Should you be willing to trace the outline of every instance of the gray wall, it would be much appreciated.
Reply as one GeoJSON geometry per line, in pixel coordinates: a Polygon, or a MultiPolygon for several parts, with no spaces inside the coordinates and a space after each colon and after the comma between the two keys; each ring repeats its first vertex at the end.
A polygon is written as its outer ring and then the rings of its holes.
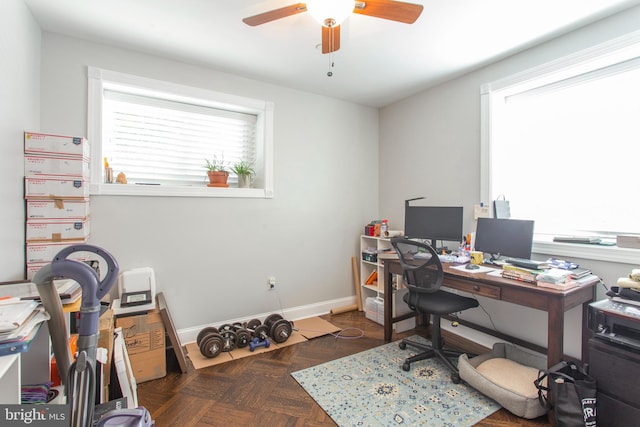
{"type": "Polygon", "coordinates": [[[24,165],[22,161],[23,133],[26,128],[36,128],[39,124],[40,109],[39,105],[40,71],[40,30],[22,0],[5,0],[0,3],[0,157],[3,161],[3,165],[0,169],[0,228],[0,281],[24,279],[24,211],[23,188],[24,165]]]}
{"type": "MultiPolygon", "coordinates": [[[[464,205],[465,211],[465,231],[474,231],[473,205],[480,202],[480,85],[499,79],[622,35],[640,29],[640,6],[627,11],[476,71],[381,109],[380,115],[380,212],[382,217],[390,218],[391,228],[402,228],[404,211],[403,201],[409,197],[428,196],[424,203],[464,205]]],[[[546,344],[546,313],[498,302],[482,299],[481,303],[490,314],[498,329],[540,344],[546,344]]],[[[633,265],[571,258],[569,253],[566,257],[590,267],[610,285],[615,284],[616,279],[629,273],[633,265]]],[[[581,323],[580,310],[574,309],[569,312],[565,326],[565,345],[571,355],[580,355],[579,328],[581,323]]],[[[464,313],[463,317],[491,327],[488,316],[480,309],[464,313]]],[[[533,254],[535,259],[547,259],[547,254],[533,254]]],[[[604,288],[599,287],[599,297],[604,297],[604,288]]]]}
{"type": "Polygon", "coordinates": [[[291,308],[319,305],[319,310],[327,312],[324,302],[335,300],[337,305],[355,302],[351,263],[363,225],[377,215],[378,113],[376,109],[241,78],[208,69],[44,32],[42,46],[41,102],[42,118],[38,131],[77,135],[87,134],[87,65],[248,97],[273,101],[275,105],[274,146],[275,195],[273,199],[192,198],[113,196],[91,196],[91,242],[112,251],[123,270],[146,266],[155,269],[158,290],[164,292],[178,329],[193,328],[208,324],[291,308]],[[267,291],[268,276],[276,276],[278,292],[267,291]]]}

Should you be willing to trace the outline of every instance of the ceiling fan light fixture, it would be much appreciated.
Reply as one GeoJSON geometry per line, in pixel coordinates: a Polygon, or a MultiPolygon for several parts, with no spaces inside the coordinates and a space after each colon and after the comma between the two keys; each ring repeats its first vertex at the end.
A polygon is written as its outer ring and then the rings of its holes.
{"type": "Polygon", "coordinates": [[[353,11],[355,7],[355,0],[308,0],[306,3],[307,10],[313,17],[317,21],[324,26],[331,26],[340,25],[353,11]]]}

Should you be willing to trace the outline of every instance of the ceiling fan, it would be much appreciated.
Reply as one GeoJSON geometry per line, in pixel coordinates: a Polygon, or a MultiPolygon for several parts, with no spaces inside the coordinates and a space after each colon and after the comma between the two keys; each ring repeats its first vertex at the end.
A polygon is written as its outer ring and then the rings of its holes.
{"type": "Polygon", "coordinates": [[[322,54],[334,52],[340,48],[340,24],[352,13],[360,14],[410,24],[414,23],[420,15],[423,9],[422,5],[390,0],[368,0],[364,1],[344,0],[309,0],[305,3],[299,3],[266,12],[242,19],[245,24],[252,26],[259,25],[307,11],[322,25],[322,54]]]}

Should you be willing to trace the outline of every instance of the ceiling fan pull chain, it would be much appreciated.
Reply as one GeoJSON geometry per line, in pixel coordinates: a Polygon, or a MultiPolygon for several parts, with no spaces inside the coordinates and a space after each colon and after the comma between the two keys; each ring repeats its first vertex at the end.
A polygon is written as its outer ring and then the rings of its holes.
{"type": "Polygon", "coordinates": [[[327,76],[330,77],[333,75],[332,68],[333,70],[334,65],[333,56],[333,52],[331,52],[329,56],[329,71],[327,72],[327,76]]]}
{"type": "Polygon", "coordinates": [[[334,62],[333,57],[335,45],[334,30],[333,25],[334,27],[335,21],[328,22],[331,20],[327,20],[327,23],[330,30],[329,33],[329,45],[330,49],[329,56],[329,70],[326,75],[330,78],[333,74],[332,70],[334,66],[334,62]]]}

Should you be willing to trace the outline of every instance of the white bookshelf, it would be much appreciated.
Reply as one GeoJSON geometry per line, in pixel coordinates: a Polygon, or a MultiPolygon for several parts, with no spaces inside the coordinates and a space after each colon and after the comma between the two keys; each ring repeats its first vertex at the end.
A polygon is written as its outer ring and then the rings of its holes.
{"type": "MultiPolygon", "coordinates": [[[[360,238],[360,252],[359,256],[360,264],[360,279],[362,306],[366,309],[367,298],[379,298],[383,300],[388,297],[392,298],[392,302],[393,316],[397,316],[411,311],[402,298],[407,291],[402,284],[401,276],[394,276],[393,294],[391,296],[385,295],[384,290],[385,277],[383,260],[378,255],[386,253],[393,254],[394,251],[389,238],[369,236],[362,235],[360,238]],[[366,281],[374,270],[377,274],[377,280],[375,284],[367,286],[366,281]],[[376,253],[376,259],[370,261],[364,259],[364,254],[376,253]],[[397,288],[400,283],[400,289],[397,288]]],[[[402,332],[411,329],[415,327],[415,318],[411,318],[393,324],[396,332],[402,332]]]]}

